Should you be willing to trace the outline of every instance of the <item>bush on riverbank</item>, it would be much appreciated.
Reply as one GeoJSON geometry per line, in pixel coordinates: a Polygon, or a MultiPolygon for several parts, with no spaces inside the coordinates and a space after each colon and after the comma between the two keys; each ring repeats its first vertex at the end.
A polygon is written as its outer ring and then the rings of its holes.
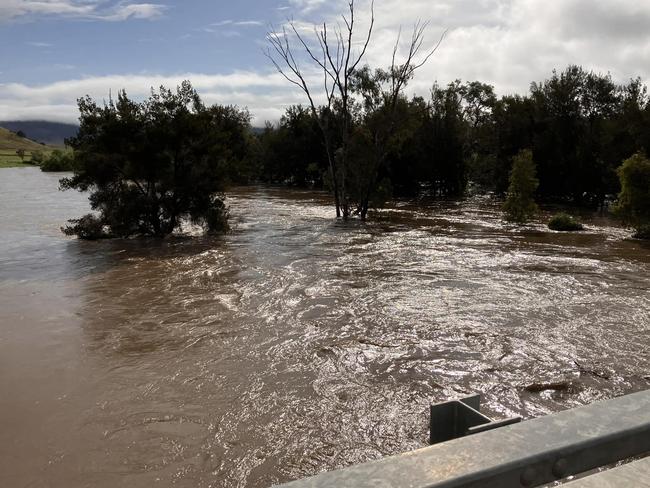
{"type": "Polygon", "coordinates": [[[50,155],[41,159],[40,166],[41,170],[45,172],[57,172],[74,171],[74,155],[72,151],[54,150],[50,155]]]}
{"type": "Polygon", "coordinates": [[[559,213],[552,217],[548,224],[548,228],[555,231],[580,231],[584,230],[584,226],[570,215],[566,213],[559,213]]]}

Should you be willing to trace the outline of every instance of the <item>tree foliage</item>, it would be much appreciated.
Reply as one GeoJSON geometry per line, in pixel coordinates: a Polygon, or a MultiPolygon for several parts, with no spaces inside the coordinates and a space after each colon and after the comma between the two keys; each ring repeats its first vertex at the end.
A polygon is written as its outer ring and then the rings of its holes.
{"type": "Polygon", "coordinates": [[[535,164],[530,150],[521,150],[514,158],[509,180],[509,185],[506,200],[504,206],[507,220],[521,224],[525,223],[529,220],[537,213],[538,209],[534,199],[534,195],[539,185],[539,181],[536,176],[535,164]]]}
{"type": "Polygon", "coordinates": [[[42,153],[35,158],[35,154],[32,154],[32,161],[38,162],[42,171],[47,172],[53,172],[74,171],[74,155],[72,151],[67,151],[56,149],[49,156],[44,157],[42,153]]]}
{"type": "MultiPolygon", "coordinates": [[[[346,167],[345,188],[351,200],[364,200],[365,194],[378,203],[387,196],[410,196],[422,193],[444,197],[463,195],[469,183],[471,189],[507,193],[514,156],[524,149],[531,149],[539,183],[536,195],[541,200],[592,206],[603,205],[614,198],[621,188],[617,170],[623,160],[636,152],[650,149],[650,105],[646,88],[638,78],[617,86],[610,77],[570,66],[561,72],[553,72],[547,80],[532,84],[530,95],[497,97],[492,86],[477,81],[465,82],[457,80],[444,87],[434,83],[430,97],[406,98],[402,91],[391,105],[384,96],[391,83],[390,71],[360,66],[350,79],[352,127],[346,148],[346,167]]],[[[286,121],[275,127],[269,127],[261,137],[262,145],[274,139],[282,140],[282,154],[295,155],[294,159],[266,158],[263,172],[280,172],[284,181],[299,185],[305,183],[332,188],[330,177],[305,179],[306,168],[317,160],[320,174],[327,165],[327,152],[323,143],[315,143],[319,128],[327,118],[330,146],[340,149],[343,144],[336,120],[336,101],[315,110],[302,109],[301,125],[314,127],[313,138],[308,141],[296,132],[287,131],[286,121]]],[[[295,118],[288,111],[286,119],[295,118]]]]}
{"type": "Polygon", "coordinates": [[[616,214],[627,224],[636,228],[638,237],[650,238],[650,161],[643,153],[637,153],[624,161],[622,165],[618,170],[621,185],[621,189],[615,209],[616,214]]]}
{"type": "Polygon", "coordinates": [[[270,47],[267,54],[279,73],[290,83],[302,90],[308,101],[312,117],[319,127],[328,162],[329,176],[327,180],[334,195],[334,203],[337,217],[347,218],[353,214],[365,218],[372,200],[380,200],[388,196],[388,179],[380,174],[385,170],[388,153],[399,128],[404,89],[417,70],[424,65],[435,52],[442,39],[431,49],[422,49],[427,23],[416,22],[406,49],[401,49],[401,31],[394,45],[391,62],[387,69],[372,69],[362,63],[371,40],[375,23],[374,2],[371,2],[368,26],[361,39],[357,39],[358,22],[354,0],[348,0],[348,12],[342,16],[343,23],[331,25],[324,23],[314,30],[314,39],[307,38],[292,20],[281,32],[271,31],[268,35],[270,47]],[[315,86],[303,68],[304,62],[321,72],[322,83],[315,86]],[[315,104],[318,97],[327,102],[319,107],[315,104]]]}
{"type": "Polygon", "coordinates": [[[580,231],[584,230],[584,226],[578,221],[573,217],[566,213],[562,212],[553,216],[550,220],[548,224],[548,228],[552,230],[559,231],[580,231]]]}
{"type": "Polygon", "coordinates": [[[185,219],[202,226],[208,231],[224,230],[227,225],[227,211],[222,194],[230,175],[246,165],[250,150],[249,113],[234,107],[204,104],[189,82],[185,82],[174,91],[162,87],[141,103],[130,99],[123,90],[116,99],[100,106],[88,96],[79,100],[80,126],[78,134],[66,143],[74,149],[75,161],[74,176],[61,180],[62,188],[90,192],[91,208],[97,212],[96,218],[86,217],[73,222],[64,232],[82,237],[97,236],[98,226],[105,235],[124,237],[139,235],[164,236],[175,231],[185,219]],[[81,231],[84,223],[94,227],[89,232],[81,231]]]}
{"type": "Polygon", "coordinates": [[[276,126],[268,124],[259,138],[260,142],[260,179],[267,183],[306,187],[310,186],[321,187],[328,178],[328,164],[327,155],[321,137],[319,125],[309,110],[302,106],[293,106],[288,108],[276,126]]]}

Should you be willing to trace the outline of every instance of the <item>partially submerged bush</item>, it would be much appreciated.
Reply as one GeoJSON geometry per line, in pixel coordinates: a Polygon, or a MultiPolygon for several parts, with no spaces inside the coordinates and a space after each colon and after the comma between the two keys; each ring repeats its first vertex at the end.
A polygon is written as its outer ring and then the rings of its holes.
{"type": "Polygon", "coordinates": [[[72,151],[63,151],[57,149],[52,152],[49,157],[45,157],[40,164],[41,170],[45,172],[53,172],[74,171],[74,155],[72,151]]]}
{"type": "Polygon", "coordinates": [[[506,220],[520,224],[524,224],[537,214],[538,208],[534,200],[534,194],[539,184],[536,174],[536,169],[531,150],[521,150],[513,159],[513,165],[510,173],[509,186],[506,200],[503,208],[506,214],[506,220]]]}
{"type": "Polygon", "coordinates": [[[617,171],[621,185],[621,190],[613,212],[626,224],[632,226],[636,231],[633,237],[645,239],[650,238],[650,160],[642,153],[637,153],[624,161],[617,171]]]}
{"type": "Polygon", "coordinates": [[[32,164],[41,165],[45,158],[43,151],[37,150],[31,152],[31,162],[32,164]]]}
{"type": "Polygon", "coordinates": [[[61,232],[69,236],[77,235],[80,239],[91,240],[97,240],[111,237],[105,230],[105,225],[100,218],[92,214],[87,214],[80,218],[69,220],[72,225],[61,228],[61,232]]]}
{"type": "MultiPolygon", "coordinates": [[[[97,212],[108,233],[115,237],[152,236],[161,238],[181,228],[183,223],[189,221],[202,226],[210,233],[227,229],[227,212],[223,194],[231,169],[240,166],[241,161],[249,157],[249,112],[230,106],[205,106],[189,82],[184,82],[174,91],[162,88],[141,102],[129,99],[124,91],[119,92],[117,99],[101,105],[87,97],[79,100],[80,126],[77,135],[67,141],[74,151],[74,176],[60,180],[61,188],[88,192],[92,210],[97,212]]],[[[71,226],[66,231],[73,234],[85,227],[71,226]]],[[[91,220],[90,236],[98,228],[91,220]]]]}
{"type": "Polygon", "coordinates": [[[559,213],[552,217],[548,224],[549,229],[556,231],[581,231],[585,229],[582,224],[576,220],[570,215],[566,213],[559,213]]]}
{"type": "Polygon", "coordinates": [[[634,238],[641,239],[650,239],[650,225],[643,225],[641,226],[640,226],[632,237],[634,238]]]}

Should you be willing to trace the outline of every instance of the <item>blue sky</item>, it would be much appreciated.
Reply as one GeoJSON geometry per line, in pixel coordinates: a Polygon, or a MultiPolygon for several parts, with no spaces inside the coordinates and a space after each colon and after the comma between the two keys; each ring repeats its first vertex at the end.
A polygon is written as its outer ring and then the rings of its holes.
{"type": "Polygon", "coordinates": [[[260,44],[264,39],[268,24],[281,22],[285,17],[284,2],[268,0],[206,1],[191,0],[160,3],[140,18],[134,16],[116,20],[102,20],[117,14],[120,3],[102,2],[99,9],[91,15],[34,13],[18,16],[0,25],[0,59],[11,61],[2,63],[2,81],[17,81],[28,84],[42,84],[78,76],[126,73],[226,72],[238,69],[254,69],[265,63],[260,44]]]}
{"type": "MultiPolygon", "coordinates": [[[[345,9],[346,0],[18,0],[0,0],[0,119],[42,119],[74,122],[77,118],[76,99],[86,93],[99,99],[124,87],[135,98],[145,97],[153,85],[173,86],[189,78],[207,102],[249,107],[256,125],[278,119],[289,104],[304,102],[302,95],[278,76],[262,52],[270,23],[280,27],[291,15],[308,36],[313,22],[334,22],[345,9]]],[[[366,60],[373,66],[386,66],[400,27],[408,31],[417,19],[430,21],[426,42],[434,45],[443,30],[448,29],[448,34],[436,55],[418,72],[408,91],[426,96],[434,82],[446,83],[455,79],[479,80],[493,84],[499,94],[527,92],[530,82],[545,79],[553,69],[575,63],[600,72],[610,72],[617,82],[640,76],[646,81],[650,70],[650,0],[375,0],[376,27],[366,60]]],[[[356,0],[361,28],[368,20],[369,0],[356,0]]]]}

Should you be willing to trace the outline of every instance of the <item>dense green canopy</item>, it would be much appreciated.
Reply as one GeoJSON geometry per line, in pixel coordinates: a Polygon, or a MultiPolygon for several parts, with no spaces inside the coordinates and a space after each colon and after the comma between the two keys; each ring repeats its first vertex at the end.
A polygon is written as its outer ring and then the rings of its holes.
{"type": "Polygon", "coordinates": [[[621,217],[624,222],[637,228],[637,237],[650,238],[650,160],[642,154],[638,153],[626,160],[618,170],[622,189],[615,209],[617,214],[621,217]]]}
{"type": "MultiPolygon", "coordinates": [[[[394,196],[409,196],[424,192],[440,196],[455,196],[463,194],[469,182],[474,189],[493,190],[503,194],[507,191],[513,158],[522,150],[530,148],[539,181],[536,197],[581,205],[598,205],[614,197],[621,190],[616,171],[624,159],[637,152],[650,150],[650,108],[646,87],[637,79],[618,86],[609,76],[586,71],[578,66],[571,66],[562,72],[553,72],[549,80],[532,84],[529,96],[496,96],[493,87],[484,83],[455,81],[444,87],[434,84],[430,97],[400,98],[393,120],[399,127],[385,143],[386,154],[372,173],[358,170],[367,167],[373,136],[382,120],[385,104],[366,102],[375,94],[381,79],[364,69],[359,71],[353,111],[354,143],[366,150],[351,151],[347,186],[351,188],[364,187],[359,175],[370,180],[374,192],[380,193],[389,187],[394,196]]],[[[327,184],[327,179],[313,175],[314,168],[326,168],[325,155],[316,130],[316,121],[308,110],[292,107],[277,126],[267,128],[260,137],[264,147],[271,149],[262,152],[261,180],[294,184],[327,184]],[[313,176],[304,177],[308,165],[313,176]]]]}
{"type": "Polygon", "coordinates": [[[429,98],[407,96],[391,88],[394,78],[389,71],[359,67],[351,76],[347,116],[335,96],[330,105],[316,109],[291,106],[279,122],[256,132],[250,129],[248,112],[233,107],[205,106],[187,81],[175,91],[162,88],[143,102],[131,101],[123,91],[115,101],[100,105],[89,98],[80,99],[81,127],[78,136],[68,141],[74,150],[75,176],[63,180],[61,186],[90,192],[94,214],[74,223],[65,232],[86,237],[147,235],[166,236],[186,221],[192,221],[211,231],[226,228],[227,213],[222,194],[228,182],[245,183],[256,182],[321,188],[332,191],[338,184],[339,203],[345,216],[356,214],[365,217],[370,207],[378,207],[391,198],[405,196],[460,197],[467,191],[491,191],[508,196],[509,218],[524,222],[535,212],[534,199],[584,205],[606,205],[622,191],[618,214],[637,228],[647,225],[650,210],[636,198],[650,182],[641,160],[650,148],[650,105],[646,87],[637,79],[619,86],[609,77],[571,66],[561,73],[554,72],[548,80],[531,85],[530,96],[496,96],[493,87],[484,83],[455,81],[444,87],[434,84],[429,98]],[[515,203],[521,192],[516,187],[526,186],[526,197],[515,203]],[[637,152],[632,162],[621,163],[637,152]]]}
{"type": "Polygon", "coordinates": [[[97,237],[102,234],[125,237],[136,235],[163,236],[175,231],[186,218],[212,232],[226,228],[227,211],[223,201],[222,193],[233,167],[243,167],[249,152],[249,114],[234,107],[205,106],[189,82],[184,82],[175,92],[162,87],[143,102],[134,102],[123,90],[115,101],[100,105],[88,97],[79,100],[80,126],[78,135],[68,141],[75,154],[75,175],[62,180],[62,187],[90,192],[91,207],[99,214],[73,222],[64,232],[85,237],[97,237]]]}

